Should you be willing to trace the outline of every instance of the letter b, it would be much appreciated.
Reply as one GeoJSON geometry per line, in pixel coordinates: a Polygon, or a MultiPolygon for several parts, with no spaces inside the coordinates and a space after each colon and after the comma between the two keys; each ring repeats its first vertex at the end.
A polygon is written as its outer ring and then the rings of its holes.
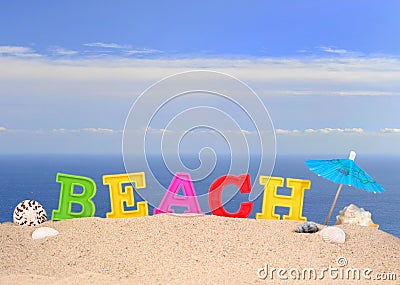
{"type": "Polygon", "coordinates": [[[53,210],[52,215],[52,220],[62,220],[83,217],[93,217],[95,212],[95,205],[92,200],[96,192],[96,186],[95,182],[91,179],[86,177],[70,175],[66,174],[58,173],[56,180],[57,182],[61,183],[60,197],[59,202],[59,206],[57,210],[53,210]],[[81,212],[72,212],[72,203],[79,204],[82,208],[81,212]],[[83,190],[81,194],[74,193],[74,189],[75,185],[81,186],[83,190]]]}

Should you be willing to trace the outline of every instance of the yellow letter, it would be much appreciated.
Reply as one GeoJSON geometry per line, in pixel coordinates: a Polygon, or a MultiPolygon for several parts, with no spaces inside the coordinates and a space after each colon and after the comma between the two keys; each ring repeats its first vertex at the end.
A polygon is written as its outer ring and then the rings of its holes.
{"type": "Polygon", "coordinates": [[[130,218],[135,217],[148,216],[148,206],[147,202],[137,202],[137,210],[125,211],[124,206],[124,202],[126,202],[126,206],[131,207],[135,205],[133,189],[132,186],[126,186],[123,190],[122,185],[124,183],[129,183],[134,182],[137,188],[146,188],[145,177],[144,172],[136,172],[136,173],[113,175],[103,176],[103,185],[109,185],[110,194],[111,212],[107,213],[106,216],[108,218],[130,218]]]}
{"type": "Polygon", "coordinates": [[[287,178],[286,185],[288,188],[292,188],[291,194],[290,196],[282,195],[278,195],[276,192],[278,187],[283,187],[284,178],[278,177],[260,176],[260,184],[264,186],[264,192],[262,208],[262,213],[256,213],[256,219],[262,219],[279,220],[280,216],[275,213],[275,206],[288,207],[289,209],[289,215],[284,215],[282,220],[299,220],[306,221],[307,219],[302,216],[303,203],[304,197],[304,191],[310,188],[310,181],[290,178],[287,178]]]}

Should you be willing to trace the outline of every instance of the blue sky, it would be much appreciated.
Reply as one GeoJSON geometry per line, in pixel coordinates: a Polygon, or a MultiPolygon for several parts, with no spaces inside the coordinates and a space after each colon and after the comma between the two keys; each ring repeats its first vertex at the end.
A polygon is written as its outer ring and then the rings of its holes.
{"type": "Polygon", "coordinates": [[[3,1],[0,6],[0,153],[44,153],[48,152],[119,153],[125,120],[134,101],[148,86],[169,75],[194,69],[206,69],[227,73],[238,78],[255,90],[268,109],[276,131],[278,153],[346,154],[351,148],[363,153],[387,154],[392,153],[400,154],[400,116],[398,110],[400,103],[400,38],[398,34],[400,5],[399,1],[253,1],[151,1],[3,1]]]}

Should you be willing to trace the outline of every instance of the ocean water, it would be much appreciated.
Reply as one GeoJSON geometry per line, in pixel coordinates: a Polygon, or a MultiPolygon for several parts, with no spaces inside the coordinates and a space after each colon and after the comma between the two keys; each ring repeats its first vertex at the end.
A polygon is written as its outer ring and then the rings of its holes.
{"type": "MultiPolygon", "coordinates": [[[[44,207],[50,217],[53,210],[58,208],[60,193],[60,184],[56,182],[56,173],[63,173],[88,177],[94,180],[98,189],[93,200],[96,206],[95,216],[105,217],[106,212],[110,212],[110,202],[108,186],[102,184],[102,175],[121,174],[126,172],[124,166],[122,156],[118,155],[0,155],[0,222],[12,222],[13,209],[21,200],[32,199],[39,201],[44,207]]],[[[398,172],[400,164],[400,156],[363,156],[359,155],[356,160],[357,164],[373,177],[385,188],[385,193],[375,194],[348,186],[343,187],[330,220],[329,225],[334,224],[339,211],[351,203],[371,212],[373,221],[378,224],[380,229],[400,238],[400,176],[398,172]]],[[[334,157],[324,156],[313,156],[278,156],[275,165],[272,175],[287,178],[307,179],[311,181],[311,188],[305,192],[303,208],[303,214],[309,221],[313,221],[323,224],[325,220],[337,190],[338,185],[322,178],[309,171],[305,164],[306,159],[328,159],[334,157]]],[[[228,173],[230,160],[224,157],[218,159],[216,167],[208,178],[194,183],[195,192],[199,195],[207,193],[210,185],[215,179],[228,173]]],[[[173,176],[163,165],[159,156],[149,157],[149,162],[152,171],[163,186],[167,188],[173,176]]],[[[149,205],[149,215],[153,214],[154,206],[158,206],[165,192],[159,190],[160,186],[150,179],[151,175],[146,172],[146,189],[138,191],[145,198],[153,192],[156,197],[152,197],[153,205],[149,205]]],[[[236,212],[241,202],[248,201],[249,195],[237,193],[232,199],[226,201],[225,208],[231,212],[236,212]]],[[[260,188],[255,164],[258,159],[252,159],[249,170],[252,186],[260,188]]],[[[257,212],[261,212],[262,200],[263,196],[260,190],[261,195],[253,201],[253,209],[249,218],[254,218],[257,212]]],[[[188,167],[199,167],[199,162],[194,156],[189,156],[183,159],[188,167]]],[[[288,208],[281,207],[276,209],[276,213],[282,215],[288,213],[288,208]]],[[[280,188],[278,194],[289,195],[291,190],[280,188]]],[[[235,193],[236,189],[227,187],[223,194],[230,193],[235,193]]],[[[207,213],[206,205],[200,203],[202,210],[207,213]]],[[[175,212],[183,212],[184,208],[176,207],[175,212]]],[[[135,197],[136,201],[144,200],[136,193],[135,197]]],[[[270,173],[261,171],[260,175],[270,175],[270,173]]],[[[79,207],[74,206],[73,211],[80,211],[79,207]]]]}

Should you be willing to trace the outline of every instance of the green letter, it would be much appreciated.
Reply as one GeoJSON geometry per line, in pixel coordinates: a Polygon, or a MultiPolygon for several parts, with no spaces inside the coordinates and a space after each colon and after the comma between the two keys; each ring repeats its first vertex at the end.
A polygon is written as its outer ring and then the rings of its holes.
{"type": "Polygon", "coordinates": [[[95,212],[95,206],[92,200],[96,192],[96,186],[95,182],[91,179],[86,177],[70,175],[59,173],[58,172],[56,180],[57,182],[61,183],[60,197],[59,202],[59,206],[57,210],[53,210],[52,215],[52,220],[62,220],[83,217],[93,217],[95,212]],[[78,213],[71,211],[73,202],[82,206],[82,211],[78,213]],[[83,191],[79,194],[74,193],[74,186],[76,185],[81,186],[83,191]]]}

